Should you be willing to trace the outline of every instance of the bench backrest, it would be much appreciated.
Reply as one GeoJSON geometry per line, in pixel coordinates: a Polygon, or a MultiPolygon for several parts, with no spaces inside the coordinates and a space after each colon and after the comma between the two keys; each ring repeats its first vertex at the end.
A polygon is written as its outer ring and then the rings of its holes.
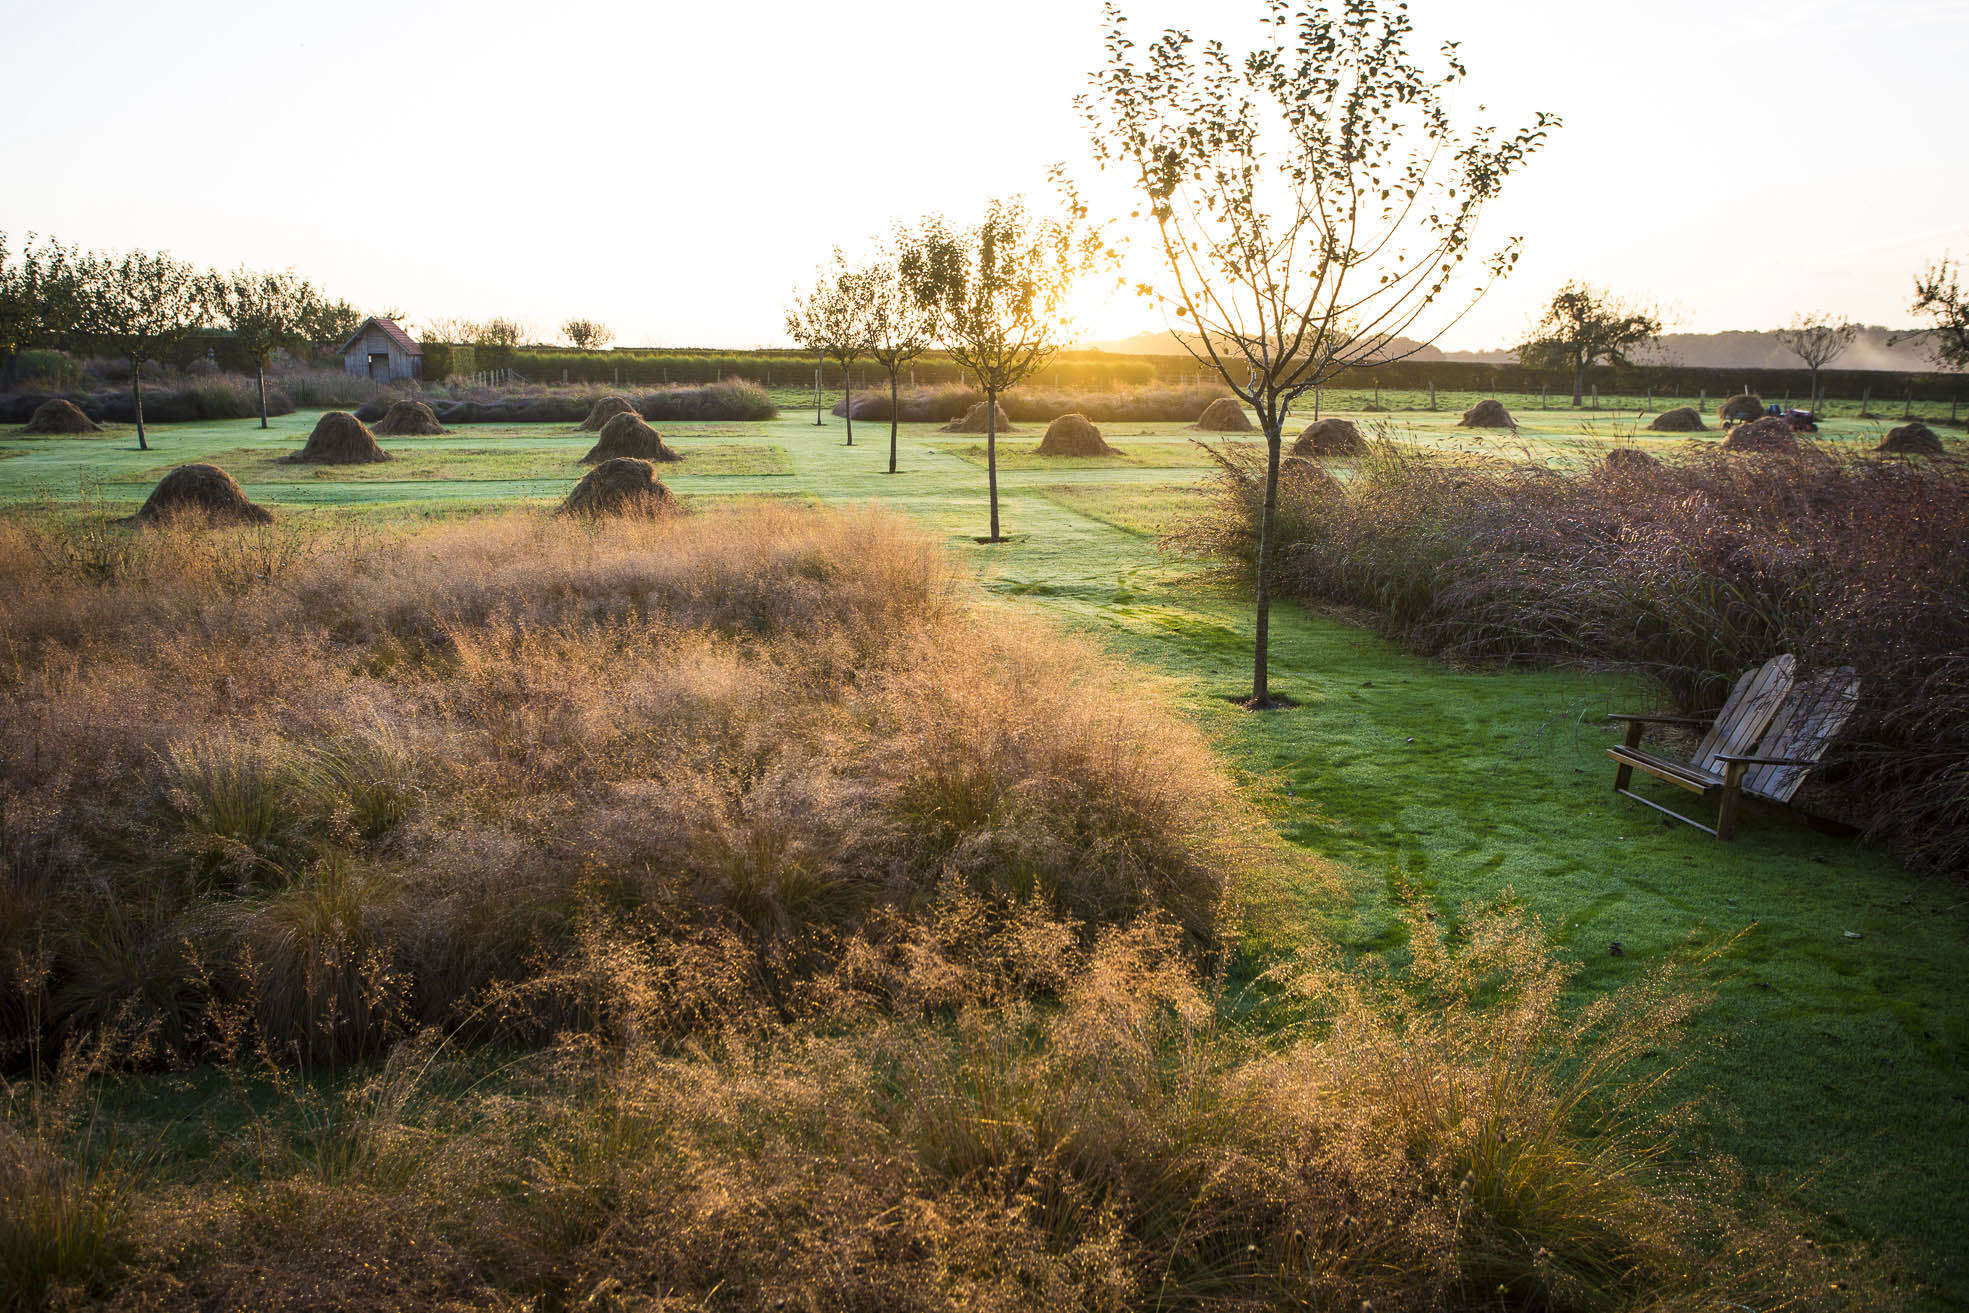
{"type": "Polygon", "coordinates": [[[1753,755],[1756,745],[1765,737],[1766,731],[1793,685],[1796,661],[1788,654],[1781,654],[1742,676],[1692,757],[1692,765],[1720,774],[1723,766],[1717,759],[1720,754],[1753,755]]]}
{"type": "MultiPolygon", "coordinates": [[[[1842,667],[1795,685],[1774,716],[1755,754],[1759,756],[1788,758],[1816,764],[1856,707],[1861,683],[1853,667],[1842,667]]],[[[1788,766],[1759,765],[1748,768],[1743,779],[1744,791],[1778,802],[1787,802],[1796,794],[1811,766],[1788,766]]]]}

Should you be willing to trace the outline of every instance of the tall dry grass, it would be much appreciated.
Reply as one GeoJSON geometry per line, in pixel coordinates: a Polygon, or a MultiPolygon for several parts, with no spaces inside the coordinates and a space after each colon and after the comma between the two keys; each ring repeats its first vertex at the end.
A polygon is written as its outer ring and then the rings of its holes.
{"type": "MultiPolygon", "coordinates": [[[[1969,469],[1952,460],[1846,459],[1809,449],[1799,457],[1728,453],[1707,445],[1658,463],[1610,460],[1576,476],[1525,463],[1430,456],[1383,439],[1344,484],[1292,461],[1281,492],[1278,588],[1287,595],[1366,609],[1391,636],[1422,651],[1473,658],[1608,663],[1649,672],[1685,708],[1717,705],[1735,675],[1779,652],[1793,652],[1808,670],[1853,665],[1862,675],[1862,704],[1829,760],[1808,785],[1813,800],[1939,869],[1969,870],[1969,469]]],[[[1231,450],[1219,467],[1213,511],[1172,535],[1173,547],[1252,563],[1263,476],[1249,457],[1231,450]]]]}
{"type": "MultiPolygon", "coordinates": [[[[889,517],[762,512],[582,531],[523,516],[387,539],[284,529],[123,535],[108,560],[64,545],[93,529],[13,522],[0,531],[1,842],[8,893],[27,913],[7,920],[7,946],[52,953],[46,1021],[56,1032],[101,1024],[138,997],[165,1049],[195,1052],[208,999],[258,991],[268,1034],[319,1062],[373,1053],[411,1024],[441,1024],[488,981],[517,978],[568,940],[583,889],[742,935],[755,945],[757,986],[781,1006],[799,978],[827,958],[823,935],[918,897],[948,873],[1097,923],[1162,910],[1207,940],[1240,808],[1199,738],[1153,710],[1085,646],[959,605],[951,569],[936,548],[889,517]]],[[[4,1036],[15,1050],[26,1040],[17,1017],[4,1036]]]]}
{"type": "Polygon", "coordinates": [[[114,558],[63,547],[102,528],[49,518],[0,524],[0,1031],[7,1043],[0,1154],[0,1278],[18,1303],[144,1308],[1359,1309],[1653,1310],[1837,1305],[1825,1259],[1791,1233],[1737,1219],[1727,1178],[1680,1158],[1660,1067],[1693,997],[1663,976],[1574,1015],[1537,926],[1506,905],[1411,924],[1412,967],[1388,974],[1308,951],[1235,988],[1225,886],[1266,860],[1265,832],[1196,733],[1146,695],[1139,677],[1056,632],[984,607],[932,543],[886,515],[771,510],[573,527],[520,515],[408,533],[164,529],[131,538],[114,558]],[[102,1072],[192,1062],[223,1070],[235,1105],[193,1150],[105,1153],[85,1109],[102,1072]]]}

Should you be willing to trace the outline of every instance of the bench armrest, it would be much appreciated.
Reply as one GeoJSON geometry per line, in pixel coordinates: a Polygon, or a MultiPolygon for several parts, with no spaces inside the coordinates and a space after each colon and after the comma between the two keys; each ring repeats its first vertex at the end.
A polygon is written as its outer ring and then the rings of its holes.
{"type": "Polygon", "coordinates": [[[1705,726],[1714,723],[1715,715],[1701,716],[1609,713],[1606,718],[1613,721],[1636,723],[1667,723],[1697,726],[1705,726]]]}
{"type": "Polygon", "coordinates": [[[1714,758],[1720,762],[1760,765],[1791,766],[1815,766],[1821,763],[1815,759],[1805,759],[1726,754],[1719,754],[1714,758]]]}

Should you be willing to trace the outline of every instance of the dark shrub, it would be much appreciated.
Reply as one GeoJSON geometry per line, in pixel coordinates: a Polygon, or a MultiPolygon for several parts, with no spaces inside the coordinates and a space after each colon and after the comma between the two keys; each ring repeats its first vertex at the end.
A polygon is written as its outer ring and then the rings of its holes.
{"type": "MultiPolygon", "coordinates": [[[[1629,666],[1658,676],[1680,706],[1714,705],[1729,678],[1779,652],[1793,652],[1806,670],[1851,665],[1863,672],[1862,707],[1807,790],[1812,802],[1899,844],[1913,859],[1941,869],[1969,869],[1969,472],[1949,462],[1839,461],[1809,451],[1796,458],[1743,460],[1713,448],[1655,464],[1614,458],[1575,478],[1530,465],[1422,458],[1382,442],[1345,487],[1281,481],[1277,589],[1288,595],[1367,608],[1391,636],[1421,651],[1465,658],[1580,660],[1629,666]]],[[[1214,507],[1170,536],[1171,547],[1253,562],[1256,544],[1255,457],[1220,468],[1214,507]]]]}

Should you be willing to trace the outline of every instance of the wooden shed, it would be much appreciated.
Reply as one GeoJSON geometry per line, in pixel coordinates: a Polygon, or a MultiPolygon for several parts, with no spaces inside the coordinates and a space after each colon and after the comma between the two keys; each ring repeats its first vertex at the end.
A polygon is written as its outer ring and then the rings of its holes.
{"type": "Polygon", "coordinates": [[[423,349],[392,319],[370,316],[339,348],[348,373],[382,381],[422,377],[423,349]]]}

